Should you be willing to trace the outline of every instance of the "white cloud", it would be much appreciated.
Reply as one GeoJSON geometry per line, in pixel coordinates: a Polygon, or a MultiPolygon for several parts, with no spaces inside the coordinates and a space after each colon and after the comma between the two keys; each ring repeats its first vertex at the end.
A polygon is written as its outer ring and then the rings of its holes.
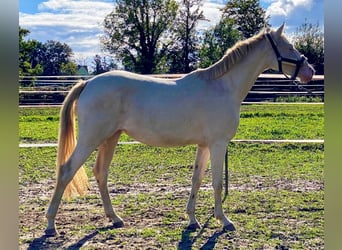
{"type": "Polygon", "coordinates": [[[76,57],[84,57],[93,56],[100,52],[99,35],[103,32],[101,23],[102,23],[106,15],[110,13],[114,8],[113,2],[96,1],[86,0],[48,0],[39,4],[38,7],[39,12],[32,14],[19,12],[19,23],[21,26],[30,30],[30,38],[44,42],[47,40],[56,40],[68,44],[72,49],[76,57]]]}
{"type": "MultiPolygon", "coordinates": [[[[66,43],[71,47],[76,57],[86,58],[88,57],[92,58],[97,54],[101,54],[99,36],[103,34],[102,23],[106,15],[113,11],[115,6],[112,0],[45,0],[37,6],[39,12],[31,14],[19,12],[19,23],[22,27],[30,30],[29,38],[38,40],[44,42],[48,40],[54,40],[66,43]]],[[[267,14],[271,15],[271,23],[277,27],[285,20],[287,24],[287,28],[298,26],[304,17],[314,17],[319,20],[323,20],[323,14],[321,14],[323,7],[323,0],[260,0],[267,6],[267,14]],[[319,8],[312,8],[313,4],[319,8]]],[[[201,21],[198,25],[198,30],[204,30],[218,23],[221,17],[221,10],[225,5],[228,0],[204,0],[202,8],[204,15],[209,21],[201,21]]]]}
{"type": "Polygon", "coordinates": [[[266,10],[266,14],[271,16],[282,16],[287,17],[292,14],[299,8],[305,8],[306,10],[310,10],[312,6],[313,2],[313,0],[278,0],[274,1],[270,1],[270,4],[266,10]]]}
{"type": "Polygon", "coordinates": [[[205,18],[209,20],[210,21],[200,21],[199,24],[198,29],[206,29],[218,23],[221,17],[222,13],[220,9],[221,9],[226,5],[223,3],[219,3],[221,2],[216,3],[207,1],[206,0],[203,4],[202,8],[205,18]]]}
{"type": "Polygon", "coordinates": [[[99,11],[100,11],[99,15],[103,14],[103,11],[108,12],[108,8],[113,8],[113,3],[111,2],[106,2],[98,0],[48,0],[48,1],[40,3],[38,6],[38,10],[43,11],[57,11],[75,13],[79,13],[86,14],[90,13],[94,14],[99,11]]]}
{"type": "MultiPolygon", "coordinates": [[[[46,0],[38,5],[38,12],[33,14],[19,12],[19,23],[22,27],[30,30],[29,38],[38,40],[44,42],[48,40],[56,40],[68,44],[72,49],[76,57],[92,57],[101,52],[99,37],[103,32],[102,23],[106,15],[114,10],[114,3],[110,0],[106,1],[102,0],[46,0]]],[[[212,3],[208,0],[203,3],[202,7],[205,17],[210,21],[200,21],[198,29],[205,29],[217,23],[221,16],[220,8],[224,7],[224,3],[219,0],[212,3]]]]}

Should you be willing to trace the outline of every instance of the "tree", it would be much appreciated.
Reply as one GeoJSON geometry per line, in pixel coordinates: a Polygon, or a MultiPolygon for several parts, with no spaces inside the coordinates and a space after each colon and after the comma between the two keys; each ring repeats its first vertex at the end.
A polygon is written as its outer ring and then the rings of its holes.
{"type": "Polygon", "coordinates": [[[40,75],[43,71],[42,65],[36,61],[36,57],[38,49],[43,45],[39,42],[35,40],[29,40],[25,41],[24,38],[26,36],[30,33],[30,31],[26,29],[24,29],[19,26],[19,75],[23,76],[24,75],[40,75]]]}
{"type": "Polygon", "coordinates": [[[165,46],[161,40],[163,33],[170,28],[175,19],[178,6],[175,0],[117,0],[115,10],[105,17],[104,22],[104,35],[101,40],[104,49],[115,55],[118,60],[122,60],[125,69],[145,74],[150,74],[155,72],[159,61],[163,58],[165,51],[165,46]]]}
{"type": "MultiPolygon", "coordinates": [[[[69,63],[74,63],[70,61],[73,54],[71,49],[66,43],[62,43],[58,41],[48,40],[43,46],[39,59],[42,63],[44,71],[43,74],[46,75],[58,75],[62,74],[61,69],[62,65],[65,65],[69,63]]],[[[77,68],[76,64],[75,67],[77,68]]]]}
{"type": "Polygon", "coordinates": [[[227,49],[233,46],[237,41],[241,39],[241,36],[238,31],[234,28],[234,24],[232,19],[222,18],[218,24],[204,33],[203,39],[203,43],[200,50],[200,59],[199,66],[203,68],[207,67],[218,61],[223,56],[227,49]]]}
{"type": "Polygon", "coordinates": [[[169,62],[169,69],[170,73],[187,73],[194,69],[195,64],[198,60],[198,47],[199,39],[198,35],[196,31],[196,26],[200,20],[205,20],[203,12],[200,8],[202,4],[202,0],[184,0],[179,3],[180,4],[177,19],[172,32],[174,36],[173,42],[168,54],[169,62]]]}
{"type": "Polygon", "coordinates": [[[75,75],[77,72],[77,65],[73,62],[68,62],[66,63],[62,63],[60,69],[60,74],[63,75],[75,75]]]}
{"type": "Polygon", "coordinates": [[[309,63],[313,64],[317,74],[324,74],[324,36],[323,32],[319,27],[319,23],[316,24],[308,23],[306,19],[305,22],[296,30],[294,38],[294,45],[298,51],[305,55],[308,59],[309,63]]]}
{"type": "Polygon", "coordinates": [[[95,75],[110,71],[110,70],[118,68],[117,67],[117,66],[112,59],[106,59],[106,57],[102,57],[99,55],[95,55],[93,63],[94,65],[94,71],[91,73],[95,75]]]}
{"type": "Polygon", "coordinates": [[[24,37],[28,35],[30,31],[26,29],[22,29],[19,25],[19,75],[26,75],[30,76],[41,75],[50,75],[71,74],[75,74],[77,71],[77,66],[71,59],[73,54],[71,48],[66,44],[61,43],[57,41],[48,41],[44,44],[36,40],[25,40],[24,37]]]}
{"type": "Polygon", "coordinates": [[[264,27],[269,27],[269,16],[266,16],[266,12],[260,5],[259,0],[229,0],[223,10],[222,18],[226,18],[234,20],[234,23],[244,39],[251,37],[256,34],[260,32],[264,27]]]}

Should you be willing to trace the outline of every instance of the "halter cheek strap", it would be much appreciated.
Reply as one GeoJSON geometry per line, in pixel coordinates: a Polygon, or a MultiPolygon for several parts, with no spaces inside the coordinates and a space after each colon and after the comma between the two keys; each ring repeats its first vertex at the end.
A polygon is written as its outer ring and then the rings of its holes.
{"type": "Polygon", "coordinates": [[[280,72],[286,76],[288,79],[288,76],[283,72],[282,63],[285,62],[296,65],[296,69],[294,73],[290,79],[293,80],[295,80],[298,74],[301,67],[306,59],[302,54],[300,57],[300,59],[296,60],[290,58],[282,57],[275,43],[270,34],[271,33],[266,33],[265,35],[269,41],[276,55],[278,63],[278,67],[279,71],[280,72]]]}

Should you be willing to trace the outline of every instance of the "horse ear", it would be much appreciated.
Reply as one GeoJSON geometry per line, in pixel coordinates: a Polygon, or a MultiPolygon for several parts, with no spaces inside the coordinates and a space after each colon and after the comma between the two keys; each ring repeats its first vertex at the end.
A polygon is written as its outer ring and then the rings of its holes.
{"type": "Polygon", "coordinates": [[[285,26],[285,21],[276,31],[276,36],[279,37],[281,36],[284,30],[285,26]]]}

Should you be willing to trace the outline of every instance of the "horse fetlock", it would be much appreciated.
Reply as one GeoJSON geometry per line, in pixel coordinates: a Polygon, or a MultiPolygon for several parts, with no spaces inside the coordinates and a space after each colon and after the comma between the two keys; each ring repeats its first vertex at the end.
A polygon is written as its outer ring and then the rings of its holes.
{"type": "Polygon", "coordinates": [[[214,213],[214,217],[223,224],[224,227],[230,225],[234,224],[226,217],[224,213],[214,213]]]}
{"type": "Polygon", "coordinates": [[[228,220],[224,214],[222,213],[220,213],[214,212],[214,217],[218,220],[222,222],[224,225],[225,220],[228,220]]]}
{"type": "Polygon", "coordinates": [[[106,214],[107,217],[112,221],[114,229],[115,228],[119,228],[124,227],[124,223],[125,224],[123,220],[118,216],[115,214],[106,214]]]}
{"type": "Polygon", "coordinates": [[[191,230],[189,231],[195,230],[201,228],[201,226],[198,221],[194,221],[196,222],[189,222],[188,227],[187,225],[187,230],[191,230]]]}
{"type": "Polygon", "coordinates": [[[233,223],[231,223],[223,226],[223,230],[228,231],[235,231],[236,229],[233,223]]]}
{"type": "Polygon", "coordinates": [[[230,231],[235,231],[236,229],[232,221],[230,221],[227,217],[223,215],[223,219],[219,221],[221,221],[223,225],[223,230],[230,231]]]}
{"type": "Polygon", "coordinates": [[[120,220],[122,221],[113,222],[113,227],[116,228],[120,228],[125,226],[125,225],[124,221],[120,220]]]}
{"type": "Polygon", "coordinates": [[[123,219],[116,215],[117,214],[112,214],[108,215],[107,213],[107,217],[114,223],[112,224],[116,224],[118,225],[122,224],[123,227],[124,223],[123,219]]]}
{"type": "Polygon", "coordinates": [[[54,228],[47,228],[44,232],[46,237],[53,237],[58,235],[58,233],[56,229],[54,228]]]}

